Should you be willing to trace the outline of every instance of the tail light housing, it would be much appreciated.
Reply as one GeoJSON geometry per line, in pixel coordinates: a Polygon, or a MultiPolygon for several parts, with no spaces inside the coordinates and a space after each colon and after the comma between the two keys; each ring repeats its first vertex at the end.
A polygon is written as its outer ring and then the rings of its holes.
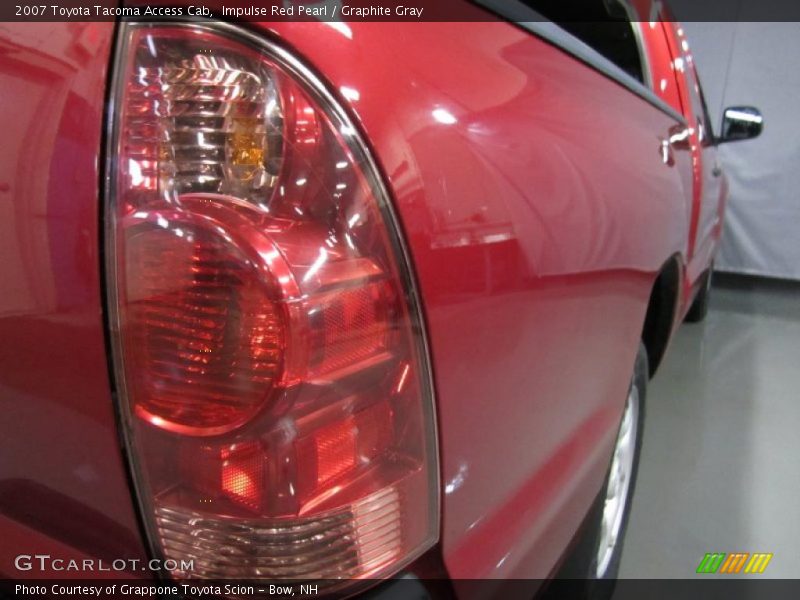
{"type": "Polygon", "coordinates": [[[121,27],[112,103],[107,212],[107,253],[112,342],[124,433],[141,506],[155,553],[165,558],[194,561],[194,571],[175,574],[186,578],[328,580],[382,577],[395,572],[434,543],[438,534],[438,480],[432,388],[419,304],[398,226],[380,177],[354,125],[322,83],[291,54],[272,43],[229,26],[126,24],[121,27]]]}

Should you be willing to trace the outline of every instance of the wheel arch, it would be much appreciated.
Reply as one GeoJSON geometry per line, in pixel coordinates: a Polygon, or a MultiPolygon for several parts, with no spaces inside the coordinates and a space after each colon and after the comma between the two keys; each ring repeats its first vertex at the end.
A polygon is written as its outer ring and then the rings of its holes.
{"type": "Polygon", "coordinates": [[[656,277],[652,287],[642,331],[642,340],[647,350],[649,371],[650,377],[654,375],[661,363],[674,330],[677,317],[684,268],[680,256],[676,254],[671,257],[663,264],[656,277]]]}

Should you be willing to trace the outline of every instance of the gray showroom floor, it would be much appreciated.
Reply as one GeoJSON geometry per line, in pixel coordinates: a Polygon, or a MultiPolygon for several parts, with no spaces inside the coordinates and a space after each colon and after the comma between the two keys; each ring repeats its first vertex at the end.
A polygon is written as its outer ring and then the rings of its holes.
{"type": "Polygon", "coordinates": [[[751,278],[717,276],[709,314],[704,324],[684,324],[679,330],[667,357],[648,390],[646,427],[638,482],[619,576],[627,578],[685,578],[695,576],[695,570],[706,552],[771,552],[775,554],[763,577],[800,577],[800,325],[800,284],[751,278]]]}

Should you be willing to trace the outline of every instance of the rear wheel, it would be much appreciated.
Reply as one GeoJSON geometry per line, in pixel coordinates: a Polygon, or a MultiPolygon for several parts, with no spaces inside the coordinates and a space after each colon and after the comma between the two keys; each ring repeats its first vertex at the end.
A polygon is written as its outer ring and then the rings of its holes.
{"type": "Polygon", "coordinates": [[[564,592],[570,591],[569,596],[597,600],[611,598],[614,588],[614,581],[618,575],[624,538],[628,523],[638,468],[642,439],[646,390],[648,378],[648,362],[646,348],[640,342],[625,406],[605,484],[593,505],[585,522],[584,530],[574,549],[556,576],[557,579],[584,580],[569,583],[553,582],[545,597],[562,597],[564,592]]]}
{"type": "Polygon", "coordinates": [[[616,579],[619,570],[624,536],[629,518],[639,461],[643,429],[644,403],[648,374],[648,363],[646,350],[643,344],[640,344],[633,375],[607,478],[595,554],[590,575],[597,579],[616,579]]]}

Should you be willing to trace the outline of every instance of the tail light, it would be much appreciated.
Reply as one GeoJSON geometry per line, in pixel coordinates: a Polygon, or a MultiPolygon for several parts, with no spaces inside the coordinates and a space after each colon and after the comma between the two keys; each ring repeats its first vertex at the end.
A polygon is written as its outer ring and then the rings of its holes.
{"type": "Polygon", "coordinates": [[[398,230],[380,179],[354,127],[318,79],[283,49],[229,27],[127,24],[122,27],[116,74],[110,163],[107,246],[112,334],[125,433],[141,505],[155,552],[167,559],[193,560],[194,570],[178,577],[316,580],[389,576],[433,544],[438,532],[438,477],[430,377],[418,303],[398,230]]]}

